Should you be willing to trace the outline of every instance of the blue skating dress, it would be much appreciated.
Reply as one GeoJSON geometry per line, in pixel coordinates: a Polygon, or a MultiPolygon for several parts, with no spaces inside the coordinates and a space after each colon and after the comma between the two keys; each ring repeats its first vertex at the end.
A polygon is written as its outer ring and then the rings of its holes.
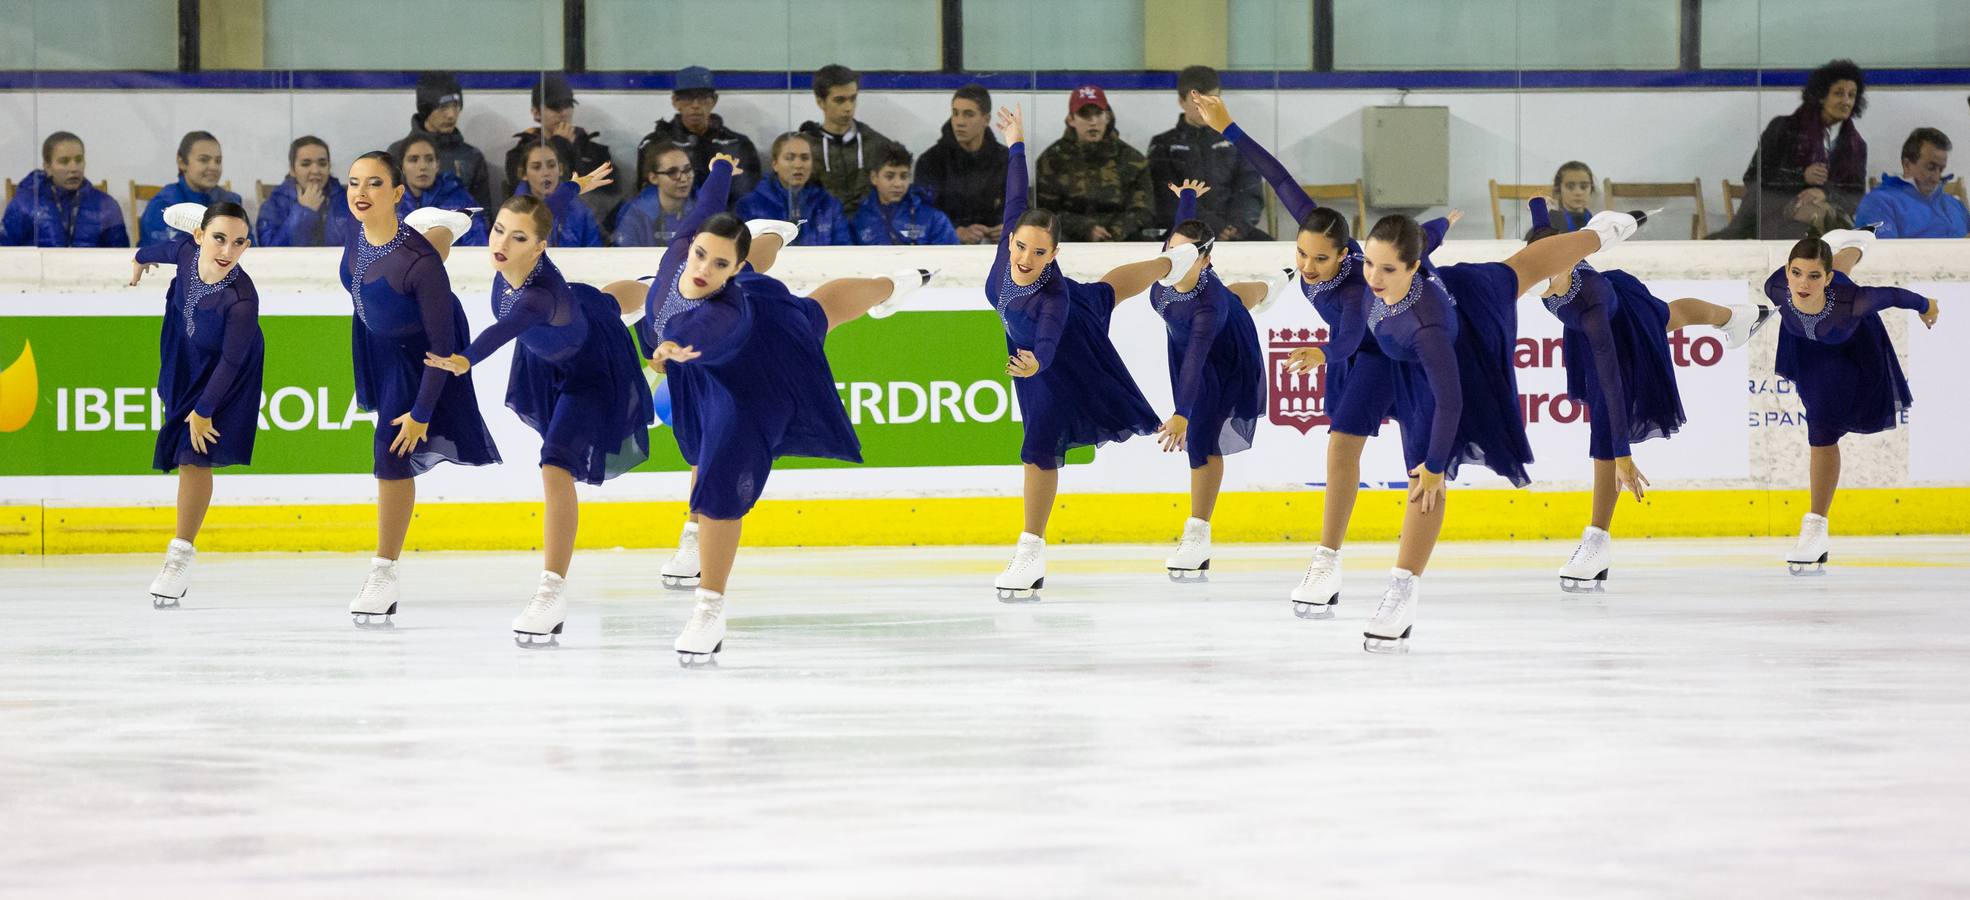
{"type": "Polygon", "coordinates": [[[1668,304],[1652,295],[1640,281],[1620,270],[1598,272],[1583,261],[1575,265],[1567,292],[1542,297],[1543,304],[1563,325],[1563,356],[1569,395],[1588,406],[1590,426],[1590,458],[1609,461],[1631,455],[1631,444],[1675,434],[1686,421],[1667,338],[1668,304]]]}
{"type": "Polygon", "coordinates": [[[165,411],[153,455],[153,468],[169,473],[181,465],[220,467],[250,464],[256,436],[264,362],[264,345],[257,319],[257,293],[250,277],[236,264],[215,284],[205,284],[198,276],[199,247],[188,235],[137,250],[136,261],[145,264],[176,264],[176,272],[168,289],[161,330],[158,393],[165,411]],[[202,454],[192,448],[187,416],[194,411],[210,419],[220,437],[202,454]]]}
{"type": "Polygon", "coordinates": [[[1820,313],[1807,315],[1794,306],[1783,268],[1769,276],[1764,291],[1778,308],[1781,321],[1775,364],[1776,373],[1796,384],[1807,417],[1809,446],[1833,446],[1845,434],[1870,434],[1895,428],[1901,413],[1912,404],[1912,394],[1879,313],[1886,308],[1903,308],[1919,314],[1927,310],[1928,300],[1915,292],[1893,287],[1863,287],[1836,271],[1825,290],[1826,304],[1820,313]]]}
{"type": "MultiPolygon", "coordinates": [[[[1176,413],[1188,419],[1186,448],[1191,468],[1203,467],[1210,457],[1233,454],[1252,447],[1258,417],[1265,412],[1266,363],[1251,315],[1240,299],[1225,286],[1213,269],[1206,265],[1192,289],[1184,293],[1158,283],[1149,290],[1151,305],[1166,323],[1168,360],[1176,413]]],[[[1180,223],[1194,216],[1196,194],[1186,189],[1180,195],[1174,220],[1180,223]]]]}

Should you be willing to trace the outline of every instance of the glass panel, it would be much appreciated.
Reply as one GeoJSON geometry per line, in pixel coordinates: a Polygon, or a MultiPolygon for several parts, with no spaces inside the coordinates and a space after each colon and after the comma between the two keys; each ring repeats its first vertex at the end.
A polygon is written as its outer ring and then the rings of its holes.
{"type": "Polygon", "coordinates": [[[0,0],[0,20],[10,24],[0,32],[0,69],[91,70],[116,69],[143,70],[175,70],[178,65],[176,0],[71,0],[58,4],[28,0],[0,0]]]}
{"type": "Polygon", "coordinates": [[[341,0],[335,4],[311,0],[267,0],[264,13],[269,38],[265,66],[284,69],[473,70],[560,69],[563,60],[562,5],[558,0],[424,0],[409,6],[398,0],[341,0]],[[424,26],[433,22],[444,22],[442,36],[424,26]],[[307,39],[281,40],[281,35],[306,35],[307,39]]]}
{"type": "Polygon", "coordinates": [[[940,15],[936,4],[910,0],[806,0],[790,8],[786,0],[684,0],[653,6],[645,0],[591,0],[587,7],[588,63],[595,70],[668,70],[696,64],[724,70],[805,70],[840,61],[859,70],[935,70],[941,67],[940,15]],[[797,46],[790,39],[796,33],[802,38],[797,46]],[[733,22],[745,22],[745,28],[733,28],[733,22]]]}
{"type": "Polygon", "coordinates": [[[1071,4],[1028,4],[1024,8],[995,0],[963,0],[965,68],[976,71],[1008,71],[1035,68],[1086,70],[1138,70],[1144,63],[1144,0],[1080,0],[1071,4]]]}
{"type": "Polygon", "coordinates": [[[1397,9],[1380,0],[1335,0],[1335,67],[1344,70],[1575,68],[1580,69],[1674,68],[1678,65],[1679,7],[1677,0],[1628,0],[1624,2],[1584,4],[1567,0],[1411,0],[1397,9]]]}
{"type": "Polygon", "coordinates": [[[1704,67],[1810,68],[1836,57],[1849,57],[1869,66],[1970,66],[1970,4],[1957,0],[1876,0],[1867,4],[1861,16],[1853,4],[1836,0],[1795,0],[1783,3],[1754,0],[1705,0],[1702,6],[1703,41],[1700,56],[1704,67]],[[1838,22],[1838,41],[1822,40],[1821,22],[1838,22]]]}
{"type": "Polygon", "coordinates": [[[1312,0],[1228,0],[1228,68],[1254,70],[1307,70],[1313,67],[1313,19],[1312,0]]]}

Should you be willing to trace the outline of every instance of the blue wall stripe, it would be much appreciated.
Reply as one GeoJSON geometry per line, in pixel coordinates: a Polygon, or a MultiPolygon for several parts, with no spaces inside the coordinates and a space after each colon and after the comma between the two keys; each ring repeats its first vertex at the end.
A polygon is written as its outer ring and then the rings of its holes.
{"type": "MultiPolygon", "coordinates": [[[[1221,74],[1226,89],[1354,90],[1675,89],[1780,87],[1803,86],[1809,71],[1800,69],[1715,69],[1707,70],[1425,70],[1328,72],[1294,71],[1229,71],[1221,74]]],[[[412,90],[418,73],[389,71],[227,71],[185,73],[140,71],[0,71],[0,90],[250,90],[412,90]]],[[[972,82],[1003,91],[1066,91],[1090,82],[1111,90],[1175,90],[1173,71],[1054,71],[989,73],[864,72],[863,87],[871,90],[948,91],[972,82]]],[[[567,76],[575,90],[668,92],[672,83],[672,72],[587,72],[567,76]]],[[[1869,86],[1970,86],[1970,68],[1867,69],[1869,86]]],[[[811,72],[721,71],[714,75],[721,89],[739,91],[799,90],[811,83],[811,72]]],[[[458,72],[465,90],[526,91],[539,75],[531,71],[458,72]]]]}

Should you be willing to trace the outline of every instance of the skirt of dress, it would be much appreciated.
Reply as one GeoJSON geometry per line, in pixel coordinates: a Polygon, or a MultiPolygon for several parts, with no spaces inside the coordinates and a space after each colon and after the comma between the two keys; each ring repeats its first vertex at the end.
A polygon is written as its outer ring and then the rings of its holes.
{"type": "MultiPolygon", "coordinates": [[[[1114,307],[1113,288],[1101,283],[1068,282],[1070,308],[1052,364],[1035,376],[1013,380],[1025,428],[1020,460],[1047,470],[1061,467],[1069,450],[1155,433],[1161,423],[1112,344],[1107,331],[1114,307]]],[[[1016,351],[1008,339],[1008,354],[1016,351]]]]}
{"type": "Polygon", "coordinates": [[[1809,446],[1832,446],[1845,434],[1868,434],[1889,430],[1897,426],[1903,411],[1912,406],[1912,395],[1885,327],[1878,315],[1869,315],[1845,343],[1825,344],[1781,331],[1778,341],[1775,372],[1795,384],[1807,417],[1809,446]]]}
{"type": "Polygon", "coordinates": [[[653,408],[650,388],[641,371],[640,359],[628,329],[621,326],[615,302],[588,285],[572,284],[576,300],[589,325],[587,338],[575,354],[560,364],[547,362],[515,342],[505,404],[542,437],[540,464],[561,467],[586,484],[599,484],[641,464],[649,457],[649,428],[653,408]]]}

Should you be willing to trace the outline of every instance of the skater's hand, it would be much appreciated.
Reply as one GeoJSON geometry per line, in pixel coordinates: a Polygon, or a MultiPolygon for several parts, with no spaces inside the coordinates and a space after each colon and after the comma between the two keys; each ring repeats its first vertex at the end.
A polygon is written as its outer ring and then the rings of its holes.
{"type": "Polygon", "coordinates": [[[194,451],[201,454],[207,454],[211,446],[215,444],[220,436],[211,419],[200,415],[193,410],[184,421],[189,425],[190,442],[194,451]]]}
{"type": "Polygon", "coordinates": [[[1926,310],[1919,315],[1926,328],[1933,328],[1939,316],[1939,303],[1937,299],[1933,298],[1928,298],[1928,305],[1926,310]]]}
{"type": "Polygon", "coordinates": [[[1287,365],[1288,371],[1293,374],[1301,374],[1309,372],[1326,362],[1324,350],[1317,347],[1305,347],[1292,350],[1289,355],[1287,365]]]}
{"type": "Polygon", "coordinates": [[[1182,190],[1190,190],[1200,197],[1212,190],[1207,183],[1196,179],[1186,179],[1180,184],[1168,184],[1167,188],[1174,194],[1180,197],[1182,190]]]}
{"type": "Polygon", "coordinates": [[[1410,489],[1409,500],[1413,503],[1419,503],[1424,514],[1430,513],[1443,503],[1445,496],[1444,474],[1429,471],[1425,463],[1410,470],[1409,474],[1414,481],[1410,489]]]}
{"type": "Polygon", "coordinates": [[[1463,218],[1464,214],[1462,210],[1457,208],[1452,208],[1445,217],[1447,224],[1446,229],[1453,227],[1463,218]]]}
{"type": "Polygon", "coordinates": [[[1023,117],[1019,107],[1015,105],[1010,107],[1001,107],[998,112],[998,122],[1001,132],[1002,140],[1009,146],[1023,141],[1023,117]]]}
{"type": "Polygon", "coordinates": [[[1010,357],[1006,371],[1008,375],[1021,378],[1030,377],[1037,374],[1040,369],[1037,359],[1030,350],[1021,349],[1010,357]]]}
{"type": "Polygon", "coordinates": [[[146,264],[133,261],[133,273],[127,286],[137,286],[144,275],[156,268],[156,264],[146,264]]]}
{"type": "Polygon", "coordinates": [[[1634,464],[1631,457],[1623,456],[1615,460],[1615,474],[1617,486],[1617,494],[1624,490],[1630,491],[1638,501],[1643,500],[1649,481],[1634,464]]]}
{"type": "Polygon", "coordinates": [[[572,180],[579,186],[582,195],[613,183],[612,179],[613,163],[605,162],[586,174],[574,176],[572,180]]]}
{"type": "Polygon", "coordinates": [[[434,353],[427,352],[425,363],[428,367],[442,369],[450,372],[455,375],[462,375],[467,373],[471,367],[470,361],[464,356],[457,354],[446,356],[440,356],[434,353]]]}
{"type": "Polygon", "coordinates": [[[688,362],[699,357],[701,353],[688,346],[681,346],[673,341],[664,341],[655,349],[652,360],[654,362],[667,361],[688,362]]]}
{"type": "Polygon", "coordinates": [[[743,170],[738,159],[734,155],[723,153],[717,153],[711,159],[708,165],[713,165],[722,160],[724,161],[731,167],[733,176],[743,173],[743,170]]]}
{"type": "Polygon", "coordinates": [[[1195,105],[1199,116],[1211,129],[1223,133],[1233,122],[1232,117],[1221,98],[1192,90],[1188,97],[1191,103],[1195,105]]]}
{"type": "Polygon", "coordinates": [[[1187,420],[1183,415],[1174,414],[1158,428],[1158,443],[1166,453],[1185,450],[1187,430],[1187,420]]]}
{"type": "Polygon", "coordinates": [[[427,439],[429,423],[415,421],[408,412],[392,420],[391,424],[400,426],[398,433],[391,443],[390,452],[400,457],[406,456],[412,452],[418,444],[427,439]]]}

